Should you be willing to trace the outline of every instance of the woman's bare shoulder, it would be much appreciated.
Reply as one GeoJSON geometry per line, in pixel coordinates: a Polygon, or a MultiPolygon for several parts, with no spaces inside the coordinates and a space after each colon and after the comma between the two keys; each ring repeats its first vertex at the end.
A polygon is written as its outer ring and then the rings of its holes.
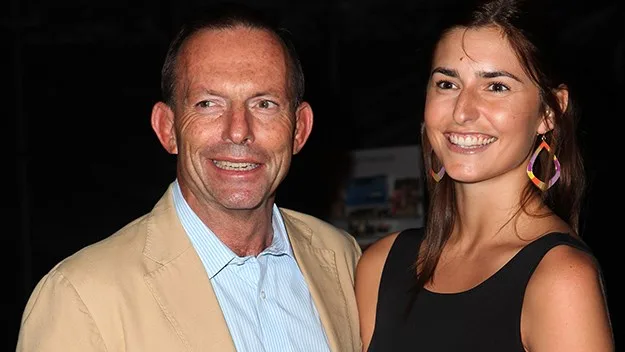
{"type": "Polygon", "coordinates": [[[382,274],[386,260],[394,242],[400,232],[395,232],[387,235],[379,239],[364,250],[357,266],[355,285],[356,298],[359,312],[360,328],[363,350],[367,350],[372,337],[375,324],[376,311],[378,296],[378,292],[382,274]]]}
{"type": "Polygon", "coordinates": [[[554,351],[612,351],[612,340],[610,323],[600,269],[596,260],[590,253],[568,245],[558,245],[549,250],[540,262],[528,284],[524,300],[522,329],[523,339],[527,345],[554,351]]]}
{"type": "Polygon", "coordinates": [[[395,240],[400,232],[395,232],[386,235],[377,240],[365,249],[360,260],[359,265],[367,266],[380,267],[384,264],[392,246],[395,240]]]}

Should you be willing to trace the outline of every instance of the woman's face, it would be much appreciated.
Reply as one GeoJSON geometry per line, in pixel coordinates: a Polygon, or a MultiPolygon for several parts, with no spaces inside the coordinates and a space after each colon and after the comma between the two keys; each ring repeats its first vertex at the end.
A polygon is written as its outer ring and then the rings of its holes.
{"type": "Polygon", "coordinates": [[[526,177],[525,170],[536,135],[547,132],[549,128],[543,119],[539,89],[526,73],[503,33],[497,27],[484,27],[474,29],[458,28],[449,32],[440,39],[434,53],[432,69],[427,91],[424,120],[426,133],[434,152],[444,166],[449,177],[459,182],[472,183],[509,177],[526,177]]]}

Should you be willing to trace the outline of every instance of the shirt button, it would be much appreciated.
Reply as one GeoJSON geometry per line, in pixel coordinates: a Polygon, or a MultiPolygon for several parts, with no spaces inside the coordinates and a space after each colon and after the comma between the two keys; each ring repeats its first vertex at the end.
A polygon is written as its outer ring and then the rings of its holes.
{"type": "Polygon", "coordinates": [[[264,290],[261,290],[260,293],[261,298],[264,299],[266,298],[266,295],[264,290]]]}

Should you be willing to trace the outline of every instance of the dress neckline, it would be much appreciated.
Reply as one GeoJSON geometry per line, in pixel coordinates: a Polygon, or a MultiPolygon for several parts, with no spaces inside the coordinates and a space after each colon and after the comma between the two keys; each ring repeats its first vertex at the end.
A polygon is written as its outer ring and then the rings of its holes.
{"type": "Polygon", "coordinates": [[[467,295],[478,290],[489,283],[489,282],[494,280],[509,268],[512,264],[515,261],[526,251],[549,238],[563,235],[570,236],[570,234],[561,232],[550,232],[530,242],[517,251],[507,262],[491,275],[471,288],[462,291],[454,292],[436,292],[423,287],[422,290],[428,294],[439,296],[452,296],[467,295]]]}

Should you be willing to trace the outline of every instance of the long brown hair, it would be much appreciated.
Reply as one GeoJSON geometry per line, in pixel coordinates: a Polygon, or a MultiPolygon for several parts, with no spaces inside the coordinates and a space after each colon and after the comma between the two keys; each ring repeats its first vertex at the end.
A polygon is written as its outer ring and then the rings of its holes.
{"type": "MultiPolygon", "coordinates": [[[[464,28],[469,29],[495,26],[500,29],[509,42],[527,73],[539,89],[543,112],[552,111],[554,128],[544,136],[551,147],[551,153],[541,152],[533,172],[541,179],[549,179],[553,174],[553,154],[557,155],[561,168],[561,177],[551,188],[543,192],[533,185],[529,179],[519,199],[519,210],[534,216],[545,216],[538,214],[530,214],[527,208],[528,201],[537,195],[552,212],[567,222],[575,232],[579,233],[579,219],[585,186],[585,175],[580,151],[577,142],[577,120],[575,108],[569,93],[568,107],[563,111],[560,107],[555,93],[564,81],[557,69],[558,56],[550,50],[556,47],[557,37],[547,24],[546,12],[538,8],[528,8],[532,6],[540,6],[541,1],[495,0],[474,2],[473,9],[463,13],[462,9],[456,8],[447,18],[452,20],[443,30],[437,40],[441,38],[449,31],[456,28],[464,28]]],[[[432,151],[426,132],[422,129],[422,148],[429,200],[425,231],[425,240],[417,265],[417,290],[431,280],[445,244],[450,237],[458,216],[454,183],[449,177],[443,177],[437,184],[429,175],[429,169],[439,170],[440,166],[432,151]]],[[[542,141],[537,137],[534,148],[542,141]]]]}

